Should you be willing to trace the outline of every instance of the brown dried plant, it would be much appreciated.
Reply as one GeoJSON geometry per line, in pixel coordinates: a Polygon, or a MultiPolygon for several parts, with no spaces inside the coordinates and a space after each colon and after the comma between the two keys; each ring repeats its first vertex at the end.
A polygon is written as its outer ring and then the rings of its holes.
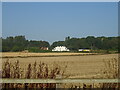
{"type": "MultiPolygon", "coordinates": [[[[14,63],[12,63],[8,60],[3,63],[2,72],[2,78],[22,78],[33,79],[31,78],[37,79],[41,79],[52,78],[56,78],[56,75],[61,75],[59,74],[64,75],[64,72],[66,71],[59,69],[61,68],[57,65],[55,65],[53,69],[50,69],[48,65],[43,62],[40,62],[38,65],[35,61],[33,64],[29,63],[27,67],[27,69],[28,70],[24,71],[23,70],[20,66],[19,60],[18,60],[14,63]]],[[[56,86],[57,85],[53,83],[51,84],[46,84],[40,83],[36,84],[32,83],[33,84],[28,83],[22,84],[16,84],[18,83],[14,84],[12,83],[6,84],[6,83],[2,85],[4,89],[5,88],[21,88],[19,87],[24,88],[55,88],[56,86]]]]}
{"type": "MultiPolygon", "coordinates": [[[[119,67],[118,69],[118,59],[114,58],[112,59],[110,59],[107,61],[104,60],[105,67],[102,71],[103,75],[104,78],[113,79],[118,79],[118,73],[119,75],[118,71],[119,67]]],[[[119,83],[104,83],[99,85],[102,85],[99,87],[104,88],[112,88],[113,90],[119,87],[119,83]]]]}
{"type": "Polygon", "coordinates": [[[115,58],[111,59],[107,60],[109,61],[105,60],[107,61],[104,60],[105,67],[102,71],[104,77],[102,78],[110,78],[108,79],[113,78],[118,78],[118,60],[115,58]]]}

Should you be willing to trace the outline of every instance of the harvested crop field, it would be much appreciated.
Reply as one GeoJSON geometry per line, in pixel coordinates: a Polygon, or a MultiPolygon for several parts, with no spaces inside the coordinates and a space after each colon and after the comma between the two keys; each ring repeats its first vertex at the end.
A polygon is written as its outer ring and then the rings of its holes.
{"type": "MultiPolygon", "coordinates": [[[[57,64],[58,65],[62,68],[60,69],[65,69],[66,64],[67,66],[67,67],[65,71],[65,76],[67,76],[69,78],[101,78],[102,76],[101,69],[102,71],[105,67],[104,61],[112,60],[117,59],[118,61],[118,54],[113,54],[97,55],[79,55],[79,53],[74,53],[74,55],[70,53],[43,53],[45,54],[41,53],[32,53],[30,57],[28,56],[27,55],[27,53],[22,53],[20,54],[21,56],[25,56],[26,54],[26,57],[18,57],[19,55],[18,53],[14,54],[12,53],[8,54],[10,53],[3,53],[2,63],[7,60],[8,60],[12,63],[13,63],[17,60],[19,60],[20,64],[21,67],[25,69],[26,69],[29,63],[34,64],[35,60],[38,63],[43,62],[47,64],[51,68],[55,65],[57,64]],[[34,55],[36,54],[37,56],[35,57],[34,55]],[[16,56],[16,57],[12,57],[12,56],[16,56]],[[56,55],[58,56],[53,56],[56,55]],[[33,58],[32,56],[33,54],[33,58]],[[40,54],[40,58],[39,56],[40,54]],[[64,55],[61,55],[62,54],[64,55]]],[[[28,53],[29,55],[31,54],[28,53]]]]}
{"type": "Polygon", "coordinates": [[[3,52],[2,55],[2,57],[7,57],[5,58],[9,57],[13,58],[12,57],[14,58],[15,57],[45,57],[43,56],[47,57],[48,55],[48,57],[57,56],[77,56],[90,55],[96,55],[96,53],[66,53],[68,52],[64,53],[31,53],[17,52],[3,52]]]}

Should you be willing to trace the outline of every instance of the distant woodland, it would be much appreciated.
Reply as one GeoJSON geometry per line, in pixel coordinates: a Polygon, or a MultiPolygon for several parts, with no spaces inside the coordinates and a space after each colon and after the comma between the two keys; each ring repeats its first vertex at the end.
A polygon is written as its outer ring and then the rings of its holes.
{"type": "Polygon", "coordinates": [[[52,45],[49,44],[49,42],[45,41],[28,40],[26,40],[25,36],[14,36],[16,37],[9,36],[11,37],[4,38],[0,38],[2,41],[2,52],[15,52],[27,50],[33,52],[52,51],[50,50],[57,46],[65,46],[72,51],[78,51],[78,49],[82,49],[85,48],[93,50],[113,50],[117,51],[119,47],[117,46],[119,46],[118,43],[118,38],[120,37],[103,37],[105,36],[100,37],[88,36],[84,38],[72,38],[68,36],[69,37],[66,37],[64,41],[56,41],[52,43],[52,45]],[[42,47],[47,47],[50,49],[48,50],[41,50],[42,47]]]}

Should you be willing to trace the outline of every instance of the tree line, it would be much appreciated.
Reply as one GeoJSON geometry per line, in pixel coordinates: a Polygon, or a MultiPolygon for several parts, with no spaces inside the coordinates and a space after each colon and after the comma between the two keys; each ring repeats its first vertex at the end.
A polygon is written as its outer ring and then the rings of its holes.
{"type": "Polygon", "coordinates": [[[39,51],[41,47],[48,47],[49,49],[50,50],[57,46],[65,46],[72,51],[76,51],[81,48],[83,49],[84,48],[95,50],[118,50],[119,46],[118,48],[118,38],[120,37],[103,37],[105,36],[100,37],[88,36],[84,38],[72,38],[68,36],[69,37],[66,37],[64,41],[56,41],[52,43],[52,45],[49,44],[49,42],[45,41],[28,40],[26,40],[25,36],[17,36],[13,37],[12,36],[5,38],[6,39],[2,38],[1,37],[2,43],[2,50],[3,52],[18,51],[30,50],[33,51],[39,51]]]}
{"type": "Polygon", "coordinates": [[[71,50],[77,50],[81,48],[82,49],[87,49],[85,48],[95,50],[101,50],[99,49],[104,50],[118,50],[118,37],[103,37],[105,36],[99,37],[89,36],[85,38],[70,38],[69,36],[65,38],[65,41],[58,41],[54,42],[51,46],[52,48],[58,46],[63,46],[61,45],[65,46],[71,50]]]}
{"type": "Polygon", "coordinates": [[[46,41],[41,41],[29,40],[31,41],[27,40],[26,40],[25,36],[17,36],[13,37],[11,36],[9,37],[8,37],[5,39],[2,38],[2,51],[5,52],[14,51],[12,52],[16,51],[20,51],[29,50],[32,48],[48,47],[51,45],[46,41]]]}

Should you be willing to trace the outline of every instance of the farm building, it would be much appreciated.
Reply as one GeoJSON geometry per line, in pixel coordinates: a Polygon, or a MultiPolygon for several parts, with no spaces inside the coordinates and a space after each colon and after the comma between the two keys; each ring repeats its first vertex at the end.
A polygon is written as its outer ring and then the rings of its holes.
{"type": "Polygon", "coordinates": [[[83,51],[90,52],[92,50],[88,49],[78,49],[78,51],[83,51]]]}
{"type": "Polygon", "coordinates": [[[48,47],[40,47],[41,50],[48,50],[48,47]]]}
{"type": "Polygon", "coordinates": [[[51,50],[54,51],[71,51],[64,46],[58,46],[53,49],[51,50]]]}

